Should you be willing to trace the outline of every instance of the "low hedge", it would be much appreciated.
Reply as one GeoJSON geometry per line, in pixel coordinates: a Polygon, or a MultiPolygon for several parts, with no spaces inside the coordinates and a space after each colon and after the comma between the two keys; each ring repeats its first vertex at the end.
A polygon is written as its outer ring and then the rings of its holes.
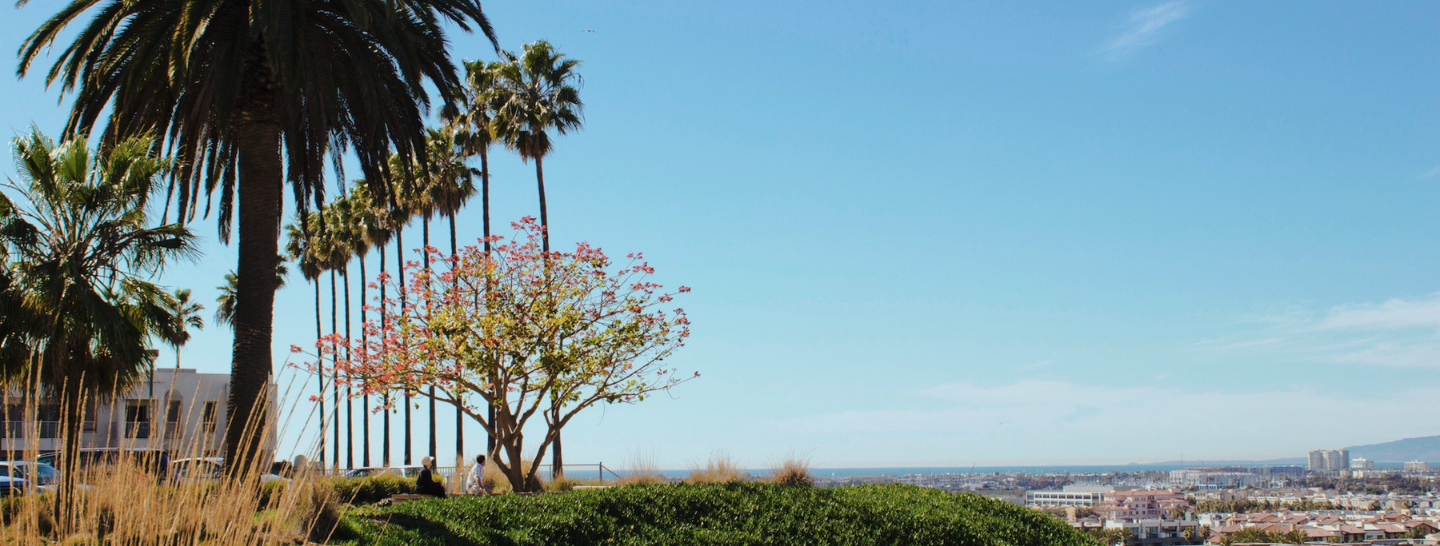
{"type": "Polygon", "coordinates": [[[512,495],[419,500],[386,507],[358,507],[346,515],[357,535],[346,543],[417,546],[433,545],[652,544],[863,545],[881,544],[1019,546],[1092,546],[1094,541],[1062,522],[1043,513],[970,494],[953,494],[914,486],[898,485],[815,488],[753,483],[709,485],[640,485],[531,496],[512,495]]]}

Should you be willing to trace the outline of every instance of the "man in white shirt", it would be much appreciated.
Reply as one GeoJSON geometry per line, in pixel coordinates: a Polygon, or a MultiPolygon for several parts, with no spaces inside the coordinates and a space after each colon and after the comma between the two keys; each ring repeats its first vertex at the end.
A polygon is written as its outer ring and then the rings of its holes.
{"type": "Polygon", "coordinates": [[[486,460],[485,455],[481,454],[476,457],[476,461],[471,469],[467,480],[465,492],[470,495],[490,494],[484,483],[484,472],[486,460]]]}

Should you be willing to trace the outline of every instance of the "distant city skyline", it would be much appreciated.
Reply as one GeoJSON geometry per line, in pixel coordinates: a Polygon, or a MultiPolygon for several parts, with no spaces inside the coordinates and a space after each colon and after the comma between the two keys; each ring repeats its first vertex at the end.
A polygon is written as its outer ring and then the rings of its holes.
{"type": "MultiPolygon", "coordinates": [[[[664,284],[695,289],[678,300],[693,321],[694,338],[670,362],[681,371],[703,374],[667,395],[593,411],[565,428],[566,461],[622,466],[639,458],[682,469],[723,451],[746,467],[762,468],[790,453],[808,457],[816,468],[1128,462],[1303,458],[1310,448],[1356,446],[1440,434],[1440,4],[1181,0],[1113,3],[957,4],[937,1],[902,3],[486,3],[486,11],[507,50],[544,38],[580,61],[587,118],[585,129],[557,140],[553,157],[545,159],[550,214],[557,249],[584,239],[612,254],[643,251],[664,284]]],[[[185,365],[225,373],[230,363],[230,331],[208,320],[236,249],[218,244],[214,215],[190,226],[203,238],[204,259],[170,268],[163,280],[207,305],[207,326],[183,349],[185,365]]],[[[17,135],[33,125],[57,137],[69,100],[44,89],[42,73],[0,86],[0,126],[17,135]]],[[[491,153],[496,226],[537,213],[533,168],[498,146],[491,153]]],[[[290,357],[288,348],[314,343],[313,293],[296,272],[276,298],[276,366],[290,357]]],[[[54,11],[36,2],[10,10],[0,23],[10,53],[54,11]]],[[[294,368],[277,369],[277,383],[298,403],[286,445],[300,444],[313,388],[294,368]]],[[[481,36],[453,34],[453,57],[494,60],[481,36]]],[[[453,411],[442,409],[442,460],[453,453],[453,411]]],[[[460,213],[463,242],[480,236],[477,208],[460,213]]],[[[477,427],[466,428],[466,451],[473,455],[485,438],[477,427]]],[[[416,446],[425,446],[425,411],[417,411],[416,446]]],[[[0,55],[0,71],[15,73],[14,54],[0,55]]],[[[173,350],[161,344],[159,363],[174,362],[173,350]]],[[[14,164],[0,163],[0,174],[14,176],[14,164]]]]}

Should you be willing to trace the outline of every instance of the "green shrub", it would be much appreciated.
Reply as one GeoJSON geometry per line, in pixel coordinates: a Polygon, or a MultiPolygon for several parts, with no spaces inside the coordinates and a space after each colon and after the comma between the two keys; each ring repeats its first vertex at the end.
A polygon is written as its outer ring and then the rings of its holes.
{"type": "Polygon", "coordinates": [[[386,507],[357,507],[345,516],[357,534],[351,544],[421,546],[449,544],[697,544],[850,545],[897,544],[933,545],[1091,546],[1091,539],[1060,521],[1039,512],[970,494],[952,494],[930,489],[901,485],[830,488],[794,487],[760,483],[731,483],[711,485],[645,485],[574,491],[566,494],[527,496],[509,495],[420,500],[386,507]]]}
{"type": "Polygon", "coordinates": [[[341,502],[352,504],[372,504],[395,495],[413,493],[415,489],[415,479],[389,475],[376,476],[359,478],[338,478],[330,482],[341,502]]]}
{"type": "MultiPolygon", "coordinates": [[[[258,507],[262,509],[272,506],[272,502],[278,500],[284,493],[286,487],[289,482],[277,481],[279,480],[262,483],[259,489],[258,507]]],[[[214,485],[209,485],[212,490],[214,485]]]]}

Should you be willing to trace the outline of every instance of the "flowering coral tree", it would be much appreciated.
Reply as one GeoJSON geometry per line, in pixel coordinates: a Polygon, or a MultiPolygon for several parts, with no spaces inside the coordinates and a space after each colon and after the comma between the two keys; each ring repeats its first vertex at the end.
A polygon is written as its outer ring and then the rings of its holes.
{"type": "MultiPolygon", "coordinates": [[[[423,397],[433,385],[436,400],[454,405],[482,425],[497,441],[492,458],[516,491],[536,490],[538,464],[524,469],[524,459],[540,461],[565,424],[581,411],[600,403],[632,403],[699,375],[680,375],[662,365],[689,337],[689,321],[683,309],[669,307],[675,296],[690,290],[682,286],[670,292],[650,279],[655,270],[638,254],[630,254],[624,263],[615,263],[598,248],[581,243],[571,252],[543,252],[541,240],[544,229],[528,217],[512,225],[517,232],[510,241],[492,238],[497,245],[489,254],[472,245],[454,256],[438,258],[449,266],[428,272],[417,268],[410,284],[401,288],[407,297],[376,301],[386,309],[385,320],[366,322],[370,342],[344,350],[344,339],[323,339],[316,345],[326,356],[308,367],[331,366],[339,370],[340,381],[356,387],[354,396],[400,392],[423,397]],[[530,458],[525,456],[525,430],[545,430],[530,458]]],[[[391,282],[383,273],[377,283],[391,282]]]]}

